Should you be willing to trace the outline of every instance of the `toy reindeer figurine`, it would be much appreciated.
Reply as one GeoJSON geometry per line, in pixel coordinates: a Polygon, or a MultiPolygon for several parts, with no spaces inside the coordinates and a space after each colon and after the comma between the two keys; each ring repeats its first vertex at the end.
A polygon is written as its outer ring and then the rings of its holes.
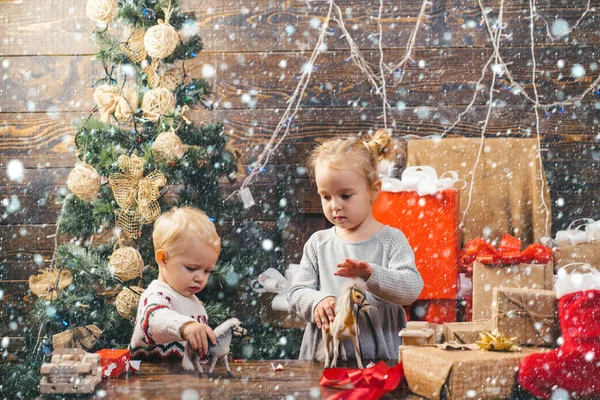
{"type": "MultiPolygon", "coordinates": [[[[213,330],[217,338],[217,344],[213,346],[209,344],[208,354],[210,359],[210,364],[208,376],[212,378],[214,368],[218,359],[223,359],[227,373],[227,376],[232,377],[233,375],[229,366],[227,357],[230,351],[230,347],[232,336],[243,336],[247,334],[247,330],[240,326],[240,321],[236,318],[232,318],[227,320],[213,330]]],[[[192,349],[188,342],[186,342],[182,365],[185,370],[197,370],[202,376],[203,370],[200,361],[199,354],[192,349]]]]}
{"type": "Polygon", "coordinates": [[[330,325],[329,329],[322,328],[322,332],[324,340],[325,356],[325,361],[324,368],[336,367],[338,355],[338,350],[341,344],[342,360],[347,360],[345,348],[343,344],[345,339],[351,339],[359,368],[363,368],[358,337],[359,332],[358,327],[358,314],[360,310],[366,311],[368,305],[364,289],[356,282],[352,281],[342,297],[336,302],[335,313],[335,319],[330,325]],[[333,338],[333,359],[330,365],[330,344],[333,338]]]}

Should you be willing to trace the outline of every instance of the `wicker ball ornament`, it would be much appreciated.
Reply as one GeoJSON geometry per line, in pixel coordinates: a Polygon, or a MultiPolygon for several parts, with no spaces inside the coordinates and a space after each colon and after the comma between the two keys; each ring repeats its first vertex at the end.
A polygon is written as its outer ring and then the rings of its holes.
{"type": "Polygon", "coordinates": [[[159,24],[155,25],[148,29],[144,37],[144,44],[147,52],[151,57],[160,59],[165,58],[172,54],[179,42],[179,36],[176,30],[167,22],[163,22],[159,20],[159,24]]]}
{"type": "Polygon", "coordinates": [[[144,117],[151,121],[155,121],[159,119],[161,115],[171,113],[175,110],[175,98],[172,92],[165,88],[160,88],[160,87],[151,90],[144,95],[142,102],[142,109],[144,112],[144,117]]]}
{"type": "Polygon", "coordinates": [[[134,315],[140,300],[142,294],[144,290],[143,288],[136,286],[132,286],[123,288],[121,292],[117,295],[115,303],[116,309],[119,314],[124,318],[128,319],[132,319],[134,315]]]}
{"type": "Polygon", "coordinates": [[[108,22],[115,16],[116,12],[117,4],[117,0],[88,0],[86,6],[86,13],[88,17],[93,21],[98,22],[108,22]]]}
{"type": "Polygon", "coordinates": [[[82,200],[88,202],[93,200],[96,198],[101,181],[100,175],[97,172],[94,167],[84,162],[80,164],[76,165],[67,177],[67,184],[69,191],[82,200]]]}
{"type": "Polygon", "coordinates": [[[141,277],[144,262],[141,255],[135,248],[126,246],[116,249],[109,258],[108,267],[114,275],[123,281],[127,281],[141,277]]]}
{"type": "Polygon", "coordinates": [[[158,161],[169,163],[174,162],[183,157],[183,156],[187,150],[187,146],[183,144],[180,138],[172,130],[167,132],[164,132],[158,135],[152,147],[153,153],[158,161]]]}

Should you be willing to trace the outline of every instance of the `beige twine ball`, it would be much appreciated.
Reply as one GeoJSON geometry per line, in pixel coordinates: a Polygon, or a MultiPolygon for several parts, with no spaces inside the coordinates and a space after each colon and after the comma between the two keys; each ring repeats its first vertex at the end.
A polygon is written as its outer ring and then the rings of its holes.
{"type": "Polygon", "coordinates": [[[122,288],[124,289],[120,292],[117,296],[115,304],[117,312],[124,318],[128,319],[132,319],[135,314],[135,310],[136,310],[142,294],[144,290],[143,288],[136,286],[122,288]]]}
{"type": "Polygon", "coordinates": [[[97,172],[94,167],[84,162],[82,162],[74,167],[67,177],[67,184],[69,191],[84,201],[91,201],[96,198],[101,181],[100,175],[97,172]]]}
{"type": "Polygon", "coordinates": [[[134,63],[140,63],[147,58],[147,52],[144,44],[144,40],[145,32],[142,30],[135,30],[134,32],[126,35],[125,41],[120,43],[120,47],[123,53],[134,63]]]}
{"type": "Polygon", "coordinates": [[[177,31],[169,24],[159,20],[159,24],[153,26],[147,30],[144,39],[144,44],[148,53],[151,57],[160,59],[168,57],[174,51],[178,44],[179,38],[177,31]]]}
{"type": "Polygon", "coordinates": [[[159,86],[167,89],[173,91],[182,83],[183,75],[180,69],[172,68],[164,72],[160,78],[160,82],[159,86]]]}
{"type": "Polygon", "coordinates": [[[144,117],[151,121],[155,121],[159,119],[161,115],[173,112],[175,107],[175,97],[170,90],[163,88],[155,88],[145,94],[142,101],[142,109],[144,112],[144,117]]]}
{"type": "Polygon", "coordinates": [[[187,150],[187,146],[183,144],[180,138],[172,131],[164,132],[158,135],[152,147],[153,153],[158,161],[167,163],[174,162],[182,158],[187,150]]]}
{"type": "Polygon", "coordinates": [[[108,22],[116,15],[117,0],[88,0],[86,6],[86,13],[88,17],[93,21],[98,22],[108,22]]]}
{"type": "Polygon", "coordinates": [[[126,246],[116,249],[109,258],[108,267],[114,275],[123,281],[127,281],[141,277],[143,266],[143,260],[140,254],[135,248],[126,246]]]}

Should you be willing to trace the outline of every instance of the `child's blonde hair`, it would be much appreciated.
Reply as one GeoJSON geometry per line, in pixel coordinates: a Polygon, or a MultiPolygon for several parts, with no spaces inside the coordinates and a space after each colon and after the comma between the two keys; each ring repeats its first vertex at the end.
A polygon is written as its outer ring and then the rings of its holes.
{"type": "Polygon", "coordinates": [[[153,242],[155,251],[159,249],[163,249],[174,254],[179,253],[184,245],[184,240],[193,237],[198,237],[218,254],[220,253],[221,245],[221,240],[212,221],[202,210],[187,206],[182,207],[176,207],[161,214],[154,224],[153,231],[153,242]]]}
{"type": "Polygon", "coordinates": [[[342,169],[353,170],[366,178],[370,187],[379,180],[378,166],[380,161],[385,160],[396,161],[396,157],[401,155],[401,151],[399,145],[393,140],[385,129],[379,129],[375,133],[364,138],[356,137],[331,139],[316,147],[311,153],[308,162],[309,173],[314,177],[314,171],[317,164],[323,163],[333,169],[342,169]]]}

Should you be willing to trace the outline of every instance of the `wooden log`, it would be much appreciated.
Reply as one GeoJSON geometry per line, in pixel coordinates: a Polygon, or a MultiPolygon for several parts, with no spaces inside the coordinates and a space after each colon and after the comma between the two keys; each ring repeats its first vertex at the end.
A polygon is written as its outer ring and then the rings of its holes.
{"type": "MultiPolygon", "coordinates": [[[[187,0],[181,3],[181,10],[195,12],[200,35],[204,40],[206,52],[257,52],[268,48],[277,51],[305,51],[313,48],[318,35],[318,27],[327,14],[328,4],[324,2],[273,2],[269,0],[243,0],[232,2],[213,0],[198,2],[187,0]]],[[[28,55],[93,54],[97,49],[88,37],[95,24],[85,16],[85,2],[70,0],[58,2],[40,0],[32,10],[26,2],[3,3],[3,15],[16,16],[0,22],[0,36],[3,46],[0,54],[28,55]]],[[[453,1],[435,2],[427,8],[415,40],[416,47],[486,47],[490,45],[489,37],[481,20],[481,11],[476,2],[453,1]]],[[[383,48],[403,48],[415,27],[422,3],[418,0],[402,1],[401,6],[394,0],[384,0],[382,11],[383,48]]],[[[357,45],[363,49],[378,49],[377,35],[379,28],[376,20],[379,10],[378,3],[352,0],[338,0],[347,27],[357,45]]],[[[511,36],[503,41],[513,45],[529,46],[530,36],[528,4],[517,0],[509,0],[504,3],[503,18],[507,25],[502,32],[511,36]]],[[[548,35],[546,26],[540,18],[536,19],[534,32],[536,43],[557,46],[568,44],[600,44],[600,39],[595,33],[595,22],[591,12],[587,14],[574,32],[555,40],[548,35]]],[[[544,16],[550,25],[556,17],[564,19],[572,28],[585,10],[585,2],[565,4],[545,0],[536,2],[537,14],[544,16]]],[[[327,38],[328,49],[348,49],[348,43],[341,35],[341,31],[334,21],[329,24],[333,30],[327,38]]],[[[487,0],[483,2],[492,21],[498,16],[498,2],[487,0]]],[[[592,0],[591,7],[599,7],[598,0],[592,0]]]]}

